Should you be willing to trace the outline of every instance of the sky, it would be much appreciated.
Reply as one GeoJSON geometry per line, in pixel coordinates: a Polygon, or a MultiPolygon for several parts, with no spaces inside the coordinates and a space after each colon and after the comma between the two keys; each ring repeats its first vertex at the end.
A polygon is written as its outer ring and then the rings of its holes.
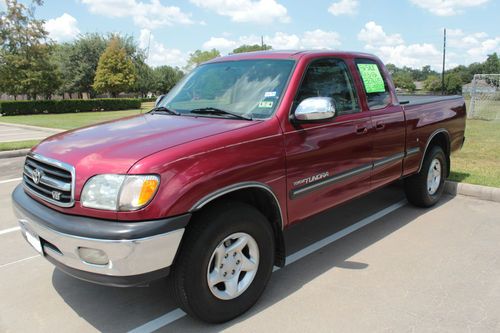
{"type": "Polygon", "coordinates": [[[500,53],[500,27],[498,15],[500,11],[500,0],[311,0],[307,1],[263,0],[105,0],[45,0],[44,5],[36,10],[36,17],[46,20],[45,26],[53,39],[60,42],[71,41],[80,34],[95,32],[102,33],[114,32],[134,36],[142,49],[149,49],[147,62],[153,66],[165,65],[184,66],[190,53],[198,49],[218,48],[225,55],[241,44],[260,43],[261,37],[275,49],[328,49],[369,52],[378,55],[384,62],[416,68],[429,64],[436,70],[440,70],[442,58],[443,28],[447,28],[447,68],[485,60],[487,55],[495,52],[500,53]]]}

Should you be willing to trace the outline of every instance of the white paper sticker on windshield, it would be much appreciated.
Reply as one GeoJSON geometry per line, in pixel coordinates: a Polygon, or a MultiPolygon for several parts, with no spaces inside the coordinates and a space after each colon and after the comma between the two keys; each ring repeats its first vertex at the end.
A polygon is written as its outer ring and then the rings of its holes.
{"type": "Polygon", "coordinates": [[[265,97],[274,97],[276,96],[276,92],[274,91],[270,91],[272,92],[265,92],[265,97]]]}
{"type": "Polygon", "coordinates": [[[271,101],[261,101],[258,106],[260,108],[272,108],[273,106],[273,102],[271,101]]]}

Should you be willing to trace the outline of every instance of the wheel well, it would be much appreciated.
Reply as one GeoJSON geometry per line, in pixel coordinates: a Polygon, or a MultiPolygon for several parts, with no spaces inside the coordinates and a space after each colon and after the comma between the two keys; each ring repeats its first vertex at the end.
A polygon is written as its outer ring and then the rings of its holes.
{"type": "MultiPolygon", "coordinates": [[[[283,267],[285,263],[286,254],[283,234],[282,229],[282,213],[276,198],[267,190],[257,187],[249,187],[247,188],[238,189],[220,196],[209,202],[206,206],[210,206],[215,205],[222,200],[226,201],[229,200],[243,202],[255,207],[259,212],[265,216],[270,223],[272,227],[275,240],[275,266],[283,267]]],[[[204,210],[201,209],[194,214],[197,214],[204,210]]]]}
{"type": "Polygon", "coordinates": [[[447,172],[446,176],[449,176],[450,170],[450,141],[449,136],[446,131],[443,131],[436,133],[432,138],[427,146],[427,148],[425,154],[434,146],[438,146],[442,148],[445,154],[447,161],[447,168],[446,172],[447,172]]]}

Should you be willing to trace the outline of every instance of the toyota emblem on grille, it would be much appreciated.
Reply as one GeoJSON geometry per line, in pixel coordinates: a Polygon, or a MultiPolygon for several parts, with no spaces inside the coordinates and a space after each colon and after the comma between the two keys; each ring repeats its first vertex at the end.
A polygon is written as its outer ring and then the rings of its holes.
{"type": "Polygon", "coordinates": [[[32,172],[32,179],[35,184],[39,184],[40,181],[42,177],[42,171],[38,170],[39,169],[34,169],[32,172]]]}

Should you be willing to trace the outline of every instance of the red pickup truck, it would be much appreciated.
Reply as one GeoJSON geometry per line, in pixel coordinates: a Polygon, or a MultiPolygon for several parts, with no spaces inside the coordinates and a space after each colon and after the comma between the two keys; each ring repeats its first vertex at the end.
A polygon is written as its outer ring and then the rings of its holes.
{"type": "Polygon", "coordinates": [[[215,59],[195,68],[148,113],[70,131],[47,138],[30,152],[25,161],[23,181],[13,192],[14,206],[24,237],[38,252],[64,272],[84,280],[114,286],[136,286],[167,276],[181,307],[188,313],[209,322],[222,322],[238,316],[253,305],[264,290],[274,266],[283,266],[285,262],[284,230],[291,225],[402,178],[409,202],[427,208],[439,201],[450,167],[450,154],[463,145],[466,112],[462,96],[398,100],[391,78],[381,61],[371,54],[321,51],[272,51],[233,55],[215,59]]]}

